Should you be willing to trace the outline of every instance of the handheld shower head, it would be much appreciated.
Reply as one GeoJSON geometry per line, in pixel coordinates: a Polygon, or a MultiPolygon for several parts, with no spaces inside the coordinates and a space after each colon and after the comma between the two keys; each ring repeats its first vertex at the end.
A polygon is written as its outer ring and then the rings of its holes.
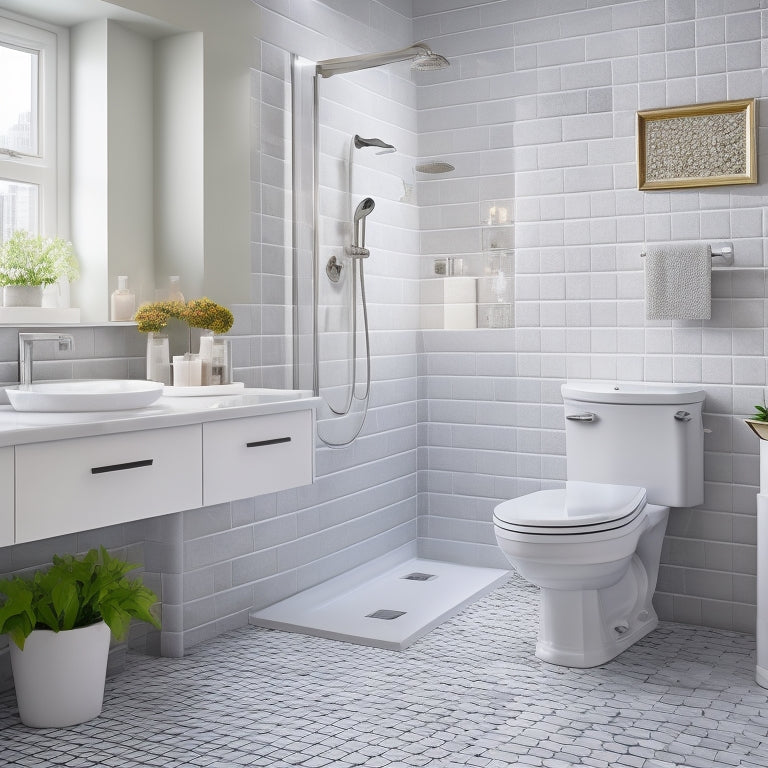
{"type": "Polygon", "coordinates": [[[353,218],[354,244],[355,247],[364,247],[365,243],[365,218],[372,212],[375,207],[375,202],[372,198],[368,197],[362,200],[358,205],[355,211],[353,218]],[[361,233],[359,232],[360,228],[360,221],[362,223],[361,233]]]}
{"type": "Polygon", "coordinates": [[[354,218],[354,222],[356,223],[363,218],[370,214],[375,207],[375,202],[372,198],[368,197],[362,200],[358,205],[355,211],[354,218]]]}
{"type": "Polygon", "coordinates": [[[377,147],[383,149],[376,154],[383,154],[395,152],[396,148],[392,145],[385,142],[378,138],[365,139],[356,134],[354,137],[354,145],[356,149],[372,147],[377,147]]]}

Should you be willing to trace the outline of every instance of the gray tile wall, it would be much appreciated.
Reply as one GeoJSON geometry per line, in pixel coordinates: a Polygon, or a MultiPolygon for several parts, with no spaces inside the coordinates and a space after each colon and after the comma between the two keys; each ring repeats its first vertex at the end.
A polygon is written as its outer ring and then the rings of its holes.
{"type": "MultiPolygon", "coordinates": [[[[442,153],[458,170],[449,178],[421,184],[425,276],[435,255],[480,253],[480,230],[459,222],[478,221],[481,200],[516,197],[516,330],[483,333],[484,352],[478,352],[474,334],[424,332],[421,443],[422,534],[430,536],[427,551],[484,556],[477,546],[493,543],[489,514],[495,500],[562,483],[565,471],[560,385],[567,377],[701,383],[707,392],[705,503],[696,509],[672,511],[664,548],[657,604],[663,618],[752,631],[755,619],[755,497],[758,481],[757,441],[741,421],[763,397],[766,383],[765,290],[767,184],[649,192],[636,190],[635,110],[756,96],[765,107],[768,12],[761,0],[715,3],[704,0],[639,0],[635,2],[455,2],[414,0],[415,39],[428,39],[454,63],[437,84],[420,84],[418,96],[421,154],[442,153]],[[733,241],[735,266],[713,273],[713,319],[699,322],[645,321],[641,252],[645,243],[672,240],[733,241]],[[476,369],[484,359],[503,359],[516,378],[515,386],[476,369]],[[508,458],[495,454],[482,434],[496,424],[511,453],[508,458]],[[430,209],[440,206],[443,224],[432,228],[430,209]],[[479,466],[480,477],[466,470],[479,466]]],[[[760,174],[764,176],[768,116],[759,119],[760,174]]]]}

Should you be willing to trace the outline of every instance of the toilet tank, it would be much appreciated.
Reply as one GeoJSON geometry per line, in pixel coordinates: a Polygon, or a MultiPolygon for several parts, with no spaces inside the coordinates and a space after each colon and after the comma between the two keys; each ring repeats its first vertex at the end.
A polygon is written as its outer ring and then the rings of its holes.
{"type": "Polygon", "coordinates": [[[706,392],[692,385],[576,381],[562,385],[566,424],[567,479],[575,480],[646,487],[648,503],[685,508],[703,503],[703,439],[702,406],[706,392]]]}

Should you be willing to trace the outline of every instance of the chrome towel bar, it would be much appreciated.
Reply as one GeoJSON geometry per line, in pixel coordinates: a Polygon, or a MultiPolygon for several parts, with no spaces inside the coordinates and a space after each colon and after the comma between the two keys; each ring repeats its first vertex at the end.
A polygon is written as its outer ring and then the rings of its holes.
{"type": "MultiPolygon", "coordinates": [[[[731,243],[713,246],[711,255],[713,259],[719,259],[726,265],[732,265],[734,261],[734,249],[731,243]]],[[[645,257],[646,253],[644,251],[640,253],[641,257],[645,257]]]]}

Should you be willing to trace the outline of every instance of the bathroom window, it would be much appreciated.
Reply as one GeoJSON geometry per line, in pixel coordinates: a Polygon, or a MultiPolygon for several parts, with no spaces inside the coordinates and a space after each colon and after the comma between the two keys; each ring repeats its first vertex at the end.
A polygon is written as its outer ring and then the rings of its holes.
{"type": "Polygon", "coordinates": [[[67,66],[61,57],[66,55],[67,41],[66,32],[41,24],[0,17],[0,242],[5,241],[17,228],[48,235],[61,234],[63,197],[58,193],[64,185],[62,149],[68,144],[65,129],[68,119],[64,113],[67,66]]]}

